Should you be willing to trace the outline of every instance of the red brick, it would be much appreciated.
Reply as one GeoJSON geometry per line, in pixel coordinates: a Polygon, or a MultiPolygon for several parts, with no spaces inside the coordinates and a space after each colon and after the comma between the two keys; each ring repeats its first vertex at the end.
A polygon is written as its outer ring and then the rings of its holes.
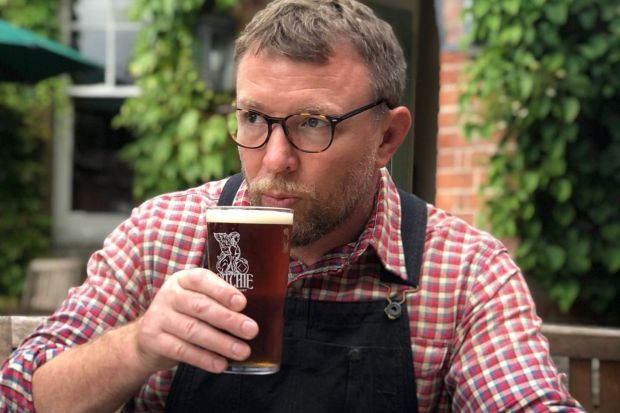
{"type": "Polygon", "coordinates": [[[460,195],[458,204],[460,209],[465,210],[478,210],[480,206],[479,197],[477,194],[477,189],[474,189],[471,194],[464,195],[460,195]]]}
{"type": "Polygon", "coordinates": [[[437,176],[437,181],[436,183],[438,190],[442,188],[472,188],[473,184],[473,175],[470,173],[466,173],[448,172],[438,169],[437,176]]]}
{"type": "Polygon", "coordinates": [[[459,134],[450,133],[448,134],[438,134],[438,149],[445,148],[459,148],[468,147],[472,146],[472,143],[466,140],[463,136],[459,134]]]}
{"type": "Polygon", "coordinates": [[[468,59],[467,54],[460,52],[447,51],[443,51],[440,55],[440,61],[442,64],[445,63],[457,63],[466,62],[468,59]]]}
{"type": "Polygon", "coordinates": [[[440,107],[444,107],[446,105],[458,105],[459,93],[458,88],[454,87],[447,88],[441,87],[439,95],[439,101],[440,107]]]}
{"type": "Polygon", "coordinates": [[[441,112],[441,110],[438,116],[438,123],[439,127],[454,126],[458,125],[459,123],[459,114],[456,112],[441,112]]]}
{"type": "Polygon", "coordinates": [[[485,167],[478,167],[480,168],[475,168],[473,171],[474,183],[478,188],[478,189],[484,185],[487,181],[488,169],[485,167]]]}
{"type": "Polygon", "coordinates": [[[458,84],[460,78],[461,72],[461,70],[457,69],[442,69],[440,72],[440,85],[454,84],[454,85],[458,84]]]}
{"type": "Polygon", "coordinates": [[[436,196],[435,203],[436,206],[447,211],[455,211],[458,207],[458,202],[455,196],[451,195],[438,193],[436,196]]]}
{"type": "Polygon", "coordinates": [[[439,151],[437,157],[437,168],[449,168],[457,166],[457,160],[456,155],[454,151],[449,152],[444,150],[445,151],[439,151]]]}
{"type": "Polygon", "coordinates": [[[457,213],[459,214],[454,214],[468,223],[472,225],[475,225],[476,215],[473,213],[457,213]]]}

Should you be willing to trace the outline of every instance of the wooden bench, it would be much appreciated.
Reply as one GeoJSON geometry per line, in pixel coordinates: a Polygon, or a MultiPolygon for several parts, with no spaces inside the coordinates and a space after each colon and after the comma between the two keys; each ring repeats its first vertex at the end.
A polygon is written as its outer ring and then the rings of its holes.
{"type": "MultiPolygon", "coordinates": [[[[588,412],[609,413],[618,413],[620,406],[620,329],[572,326],[566,325],[544,324],[542,331],[549,340],[552,356],[557,357],[568,357],[568,364],[569,388],[572,395],[580,401],[588,412]],[[592,368],[597,362],[598,368],[592,368]]],[[[44,320],[45,316],[0,316],[0,360],[4,360],[38,324],[44,320]]]]}
{"type": "Polygon", "coordinates": [[[42,323],[46,316],[0,316],[0,360],[6,359],[15,348],[17,348],[23,339],[35,329],[38,325],[42,323]]]}
{"type": "Polygon", "coordinates": [[[571,393],[584,407],[588,412],[609,413],[616,413],[620,411],[620,329],[548,324],[544,324],[542,330],[544,334],[549,340],[551,353],[554,357],[568,357],[568,369],[569,389],[571,393]]]}
{"type": "Polygon", "coordinates": [[[85,263],[83,259],[75,257],[57,257],[55,258],[37,258],[31,261],[28,267],[23,291],[20,303],[20,312],[23,314],[38,314],[42,315],[52,313],[65,298],[69,289],[74,286],[80,285],[85,277],[85,263]]]}

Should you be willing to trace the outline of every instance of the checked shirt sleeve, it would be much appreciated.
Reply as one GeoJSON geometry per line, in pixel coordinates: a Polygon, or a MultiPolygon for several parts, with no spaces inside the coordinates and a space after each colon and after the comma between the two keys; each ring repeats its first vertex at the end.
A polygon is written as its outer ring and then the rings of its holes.
{"type": "Polygon", "coordinates": [[[33,373],[37,368],[69,348],[86,342],[109,328],[118,324],[124,324],[138,316],[148,288],[144,277],[140,277],[140,257],[138,233],[138,209],[132,216],[115,230],[106,240],[103,248],[92,256],[88,266],[88,278],[83,285],[70,290],[68,297],[52,316],[31,335],[2,365],[0,373],[0,412],[24,412],[33,411],[31,382],[33,373]]]}
{"type": "Polygon", "coordinates": [[[524,412],[583,412],[582,408],[570,395],[563,384],[551,359],[547,340],[540,333],[541,320],[535,315],[535,307],[529,291],[520,271],[499,243],[490,241],[482,246],[471,263],[469,270],[471,284],[468,289],[465,311],[457,330],[455,351],[446,381],[453,395],[452,404],[453,411],[466,412],[493,412],[497,411],[524,412]]]}

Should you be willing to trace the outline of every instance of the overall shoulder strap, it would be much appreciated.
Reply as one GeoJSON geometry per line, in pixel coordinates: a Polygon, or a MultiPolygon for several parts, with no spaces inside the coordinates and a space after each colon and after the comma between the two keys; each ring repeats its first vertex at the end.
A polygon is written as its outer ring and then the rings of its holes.
{"type": "Polygon", "coordinates": [[[236,173],[238,174],[233,175],[228,179],[223,188],[219,199],[217,205],[220,206],[230,206],[233,202],[237,192],[243,180],[243,177],[241,173],[236,173]]]}
{"type": "Polygon", "coordinates": [[[399,193],[401,204],[401,236],[405,257],[408,279],[407,284],[418,286],[423,254],[424,250],[427,221],[427,207],[426,202],[414,195],[399,189],[399,193]]]}

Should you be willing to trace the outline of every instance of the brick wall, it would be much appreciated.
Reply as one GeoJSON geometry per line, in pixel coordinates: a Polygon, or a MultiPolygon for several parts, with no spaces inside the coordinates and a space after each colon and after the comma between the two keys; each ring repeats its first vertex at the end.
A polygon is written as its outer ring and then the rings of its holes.
{"type": "Polygon", "coordinates": [[[480,139],[469,141],[465,139],[459,126],[458,111],[459,82],[461,73],[466,63],[467,56],[462,53],[450,51],[442,51],[440,57],[440,92],[439,99],[440,105],[438,118],[437,167],[437,180],[436,205],[454,214],[473,224],[478,224],[477,219],[481,206],[480,189],[486,178],[486,172],[488,161],[495,149],[495,144],[491,141],[480,139]]]}

